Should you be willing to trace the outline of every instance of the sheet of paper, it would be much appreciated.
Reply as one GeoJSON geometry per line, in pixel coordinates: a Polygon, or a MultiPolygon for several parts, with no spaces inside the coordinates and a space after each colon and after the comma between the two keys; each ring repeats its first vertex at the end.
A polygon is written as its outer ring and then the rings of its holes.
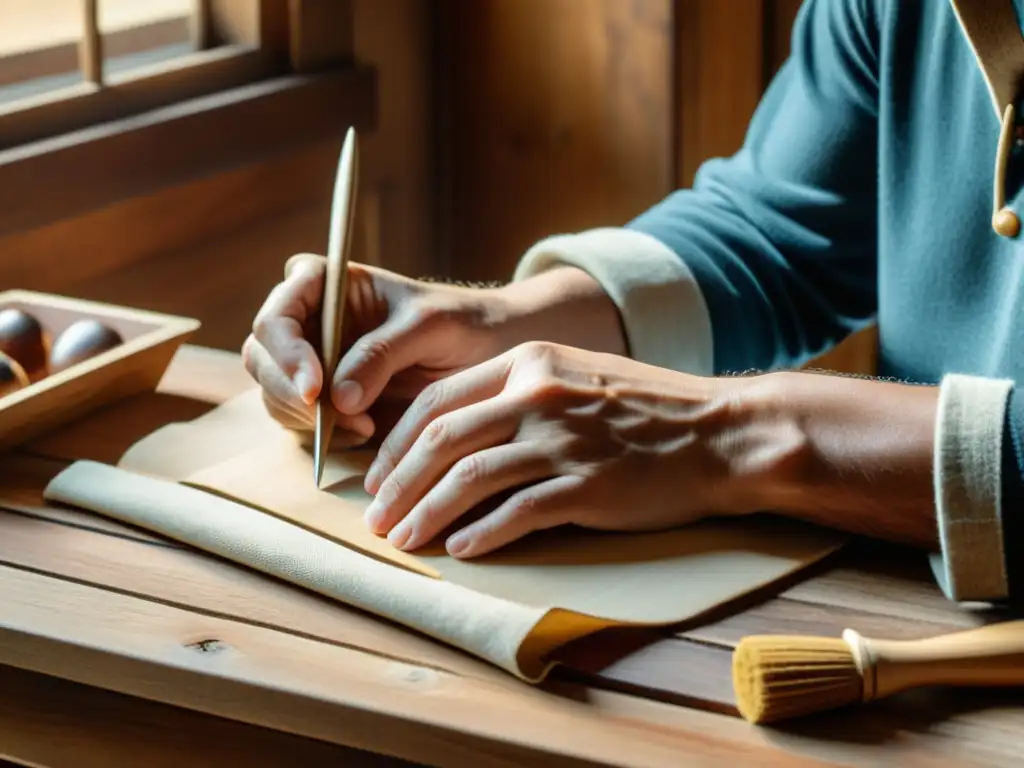
{"type": "MultiPolygon", "coordinates": [[[[415,559],[448,581],[497,597],[540,608],[559,608],[614,622],[665,624],[680,623],[778,580],[834,551],[844,538],[822,529],[776,518],[709,521],[679,529],[646,533],[607,533],[568,529],[542,533],[482,558],[464,562],[447,556],[440,544],[413,554],[415,559]]],[[[267,440],[244,454],[190,476],[184,482],[267,511],[309,529],[366,550],[365,536],[371,535],[361,517],[370,499],[361,486],[371,456],[363,451],[330,455],[323,491],[315,489],[310,481],[311,453],[293,440],[267,440]]],[[[411,557],[389,546],[386,539],[373,536],[393,557],[411,557]]]]}
{"type": "Polygon", "coordinates": [[[105,463],[115,463],[122,468],[171,480],[180,480],[203,469],[228,460],[247,451],[264,439],[279,439],[288,433],[266,413],[262,403],[261,390],[253,388],[194,419],[168,424],[147,434],[121,453],[118,459],[105,463]]]}
{"type": "MultiPolygon", "coordinates": [[[[285,430],[269,416],[262,402],[261,389],[253,388],[194,418],[182,418],[176,423],[160,422],[165,426],[146,433],[136,432],[135,444],[123,446],[113,459],[89,455],[71,456],[67,458],[85,458],[116,464],[122,468],[167,479],[179,481],[201,470],[226,461],[248,451],[266,439],[295,439],[301,444],[312,444],[312,433],[298,435],[285,430]]],[[[342,447],[348,438],[337,430],[331,445],[342,447]]]]}
{"type": "Polygon", "coordinates": [[[484,558],[464,562],[448,557],[439,544],[408,555],[368,531],[362,513],[370,500],[361,483],[372,454],[364,451],[343,451],[330,454],[322,491],[313,486],[310,442],[280,428],[266,412],[255,389],[192,421],[162,428],[135,444],[119,463],[132,488],[138,472],[182,483],[171,487],[189,492],[187,514],[145,499],[137,486],[135,498],[115,489],[95,489],[95,473],[80,473],[57,484],[62,500],[172,536],[215,553],[228,545],[195,522],[194,506],[203,515],[223,515],[247,546],[231,549],[236,562],[266,571],[268,557],[298,584],[310,568],[348,569],[348,579],[322,574],[307,586],[454,644],[530,680],[542,676],[552,652],[566,642],[605,627],[617,625],[673,625],[699,621],[703,614],[778,582],[837,550],[846,539],[839,534],[773,517],[710,521],[666,532],[626,534],[562,530],[539,534],[484,558]],[[445,611],[436,610],[441,594],[425,584],[443,584],[445,611]],[[331,561],[309,563],[312,550],[331,561]],[[281,540],[303,542],[282,552],[281,540]]]}

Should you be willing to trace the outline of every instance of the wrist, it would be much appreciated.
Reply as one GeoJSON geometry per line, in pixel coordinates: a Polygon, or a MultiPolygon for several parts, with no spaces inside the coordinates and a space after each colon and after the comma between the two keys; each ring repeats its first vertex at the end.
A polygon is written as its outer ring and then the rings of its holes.
{"type": "Polygon", "coordinates": [[[737,399],[747,433],[760,436],[742,442],[736,484],[742,491],[742,511],[770,511],[857,533],[931,547],[937,539],[933,476],[933,461],[938,389],[933,387],[802,372],[779,372],[751,378],[739,385],[737,399]]]}
{"type": "Polygon", "coordinates": [[[596,352],[624,355],[628,352],[624,331],[617,307],[596,279],[578,267],[565,266],[551,269],[526,279],[508,284],[496,290],[496,298],[501,308],[503,319],[497,330],[500,346],[508,350],[526,341],[544,341],[596,352]]]}
{"type": "Polygon", "coordinates": [[[742,515],[768,511],[782,512],[793,508],[795,499],[800,499],[807,491],[808,478],[813,476],[814,452],[810,437],[786,393],[785,374],[770,373],[752,376],[714,378],[711,406],[706,413],[705,441],[712,445],[725,476],[719,486],[714,512],[721,515],[742,515]]]}

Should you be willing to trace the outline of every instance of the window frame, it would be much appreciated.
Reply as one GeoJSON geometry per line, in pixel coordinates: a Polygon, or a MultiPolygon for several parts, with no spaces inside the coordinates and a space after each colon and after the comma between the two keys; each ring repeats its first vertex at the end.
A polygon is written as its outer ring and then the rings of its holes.
{"type": "MultiPolygon", "coordinates": [[[[125,74],[102,84],[87,83],[40,96],[18,109],[0,109],[0,237],[101,208],[125,199],[264,160],[315,141],[336,138],[350,125],[364,131],[373,130],[376,110],[376,82],[374,70],[356,64],[353,48],[353,0],[196,0],[204,12],[193,28],[199,52],[167,63],[125,74]]],[[[85,34],[81,56],[97,58],[87,50],[99,43],[85,34]]]]}

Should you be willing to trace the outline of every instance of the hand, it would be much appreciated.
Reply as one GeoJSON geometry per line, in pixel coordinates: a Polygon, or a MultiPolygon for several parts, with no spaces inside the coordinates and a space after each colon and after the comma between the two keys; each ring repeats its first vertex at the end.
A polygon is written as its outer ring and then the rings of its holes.
{"type": "MultiPolygon", "coordinates": [[[[495,330],[504,314],[504,303],[496,291],[416,281],[376,267],[350,263],[342,358],[335,372],[328,373],[331,400],[339,414],[339,430],[366,440],[381,428],[379,420],[388,409],[399,412],[429,383],[499,353],[502,342],[495,330]]],[[[264,402],[270,414],[287,428],[302,431],[313,429],[315,404],[326,379],[317,353],[320,346],[320,309],[323,293],[326,261],[323,257],[301,254],[289,260],[285,279],[271,291],[255,319],[252,332],[241,350],[247,371],[262,386],[264,402]]]]}
{"type": "Polygon", "coordinates": [[[777,465],[789,436],[784,426],[774,452],[757,451],[767,438],[755,415],[739,405],[735,393],[750,380],[698,378],[655,368],[625,358],[546,343],[529,343],[426,387],[385,440],[365,479],[366,491],[377,496],[366,512],[367,524],[402,550],[415,550],[444,532],[474,508],[492,498],[511,492],[496,508],[446,540],[450,555],[467,558],[484,554],[535,531],[565,524],[608,530],[660,529],[687,523],[704,516],[744,510],[748,483],[777,465]]]}

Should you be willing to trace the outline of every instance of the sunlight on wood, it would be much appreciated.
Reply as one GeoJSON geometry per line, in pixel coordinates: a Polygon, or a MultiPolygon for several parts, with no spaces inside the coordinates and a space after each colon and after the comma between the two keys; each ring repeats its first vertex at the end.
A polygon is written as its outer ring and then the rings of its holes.
{"type": "Polygon", "coordinates": [[[100,10],[99,19],[100,29],[105,33],[160,21],[191,16],[195,8],[195,2],[191,0],[99,0],[100,10]]]}
{"type": "MultiPolygon", "coordinates": [[[[12,54],[69,43],[78,42],[83,32],[80,0],[0,0],[0,57],[12,54]]],[[[101,0],[99,4],[99,27],[104,32],[126,29],[148,23],[189,16],[194,8],[192,0],[101,0]]]]}

